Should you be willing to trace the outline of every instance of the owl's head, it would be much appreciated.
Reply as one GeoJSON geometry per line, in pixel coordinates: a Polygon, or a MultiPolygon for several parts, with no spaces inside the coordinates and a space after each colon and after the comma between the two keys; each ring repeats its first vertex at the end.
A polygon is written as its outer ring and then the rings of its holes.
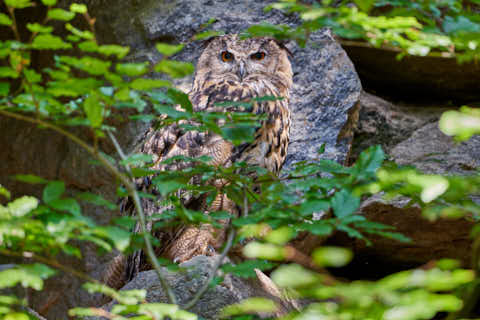
{"type": "Polygon", "coordinates": [[[197,64],[196,81],[208,82],[215,79],[216,81],[229,80],[241,82],[255,81],[258,79],[281,79],[285,86],[290,87],[292,75],[291,65],[288,59],[288,53],[287,49],[280,45],[274,40],[270,38],[249,38],[242,40],[236,33],[217,37],[210,40],[200,57],[197,64]]]}

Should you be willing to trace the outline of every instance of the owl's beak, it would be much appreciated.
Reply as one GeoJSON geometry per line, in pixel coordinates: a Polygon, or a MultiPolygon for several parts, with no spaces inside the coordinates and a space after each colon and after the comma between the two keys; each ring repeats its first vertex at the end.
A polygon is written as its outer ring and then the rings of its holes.
{"type": "Polygon", "coordinates": [[[238,77],[240,78],[240,82],[242,82],[244,77],[245,77],[246,73],[245,65],[243,61],[242,60],[239,64],[237,72],[238,77]]]}

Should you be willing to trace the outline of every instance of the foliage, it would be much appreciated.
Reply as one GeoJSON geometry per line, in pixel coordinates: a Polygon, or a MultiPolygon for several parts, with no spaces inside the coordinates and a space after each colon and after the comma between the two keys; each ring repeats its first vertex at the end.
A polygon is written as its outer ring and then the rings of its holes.
{"type": "MultiPolygon", "coordinates": [[[[86,192],[74,193],[61,181],[49,181],[41,177],[27,174],[12,177],[20,181],[44,186],[41,200],[29,195],[13,200],[8,190],[0,186],[0,195],[10,201],[0,208],[0,255],[27,259],[32,264],[18,265],[0,272],[0,289],[20,285],[41,291],[44,279],[54,275],[54,269],[69,273],[84,280],[87,291],[112,297],[119,302],[110,312],[94,308],[75,308],[69,311],[71,316],[81,317],[96,315],[119,320],[136,313],[139,319],[196,319],[196,315],[185,311],[196,303],[195,299],[184,305],[177,304],[175,297],[164,284],[170,304],[146,303],[144,291],[117,291],[57,261],[56,256],[63,254],[81,258],[78,243],[84,241],[94,243],[100,252],[118,250],[127,254],[141,246],[147,253],[161,281],[160,262],[153,253],[151,236],[145,230],[146,221],[139,203],[140,196],[171,205],[171,209],[152,217],[157,228],[183,223],[193,224],[208,223],[221,227],[229,220],[227,228],[234,243],[255,238],[245,246],[244,255],[255,259],[240,264],[222,266],[223,271],[245,277],[254,276],[253,268],[270,270],[283,260],[296,261],[288,242],[303,231],[319,236],[327,236],[338,230],[368,242],[367,233],[404,241],[410,241],[390,226],[372,222],[356,214],[362,196],[385,191],[389,195],[405,195],[428,204],[426,211],[432,217],[443,216],[452,211],[478,213],[478,207],[467,197],[478,192],[478,175],[465,182],[457,177],[427,176],[408,168],[383,167],[385,155],[379,146],[373,146],[363,152],[353,166],[346,167],[332,161],[319,158],[298,163],[293,170],[279,178],[261,168],[236,163],[229,167],[211,166],[208,158],[175,157],[164,162],[169,163],[180,161],[195,164],[171,171],[153,170],[153,157],[136,153],[124,154],[114,137],[119,126],[128,121],[146,121],[160,128],[176,123],[183,129],[215,132],[236,145],[251,141],[255,128],[266,118],[235,110],[241,107],[274,99],[270,97],[258,97],[248,101],[218,104],[224,112],[199,113],[195,111],[187,95],[173,88],[172,79],[193,73],[193,65],[170,58],[182,49],[182,45],[156,44],[163,58],[155,64],[144,62],[125,62],[130,48],[97,43],[93,21],[84,5],[74,4],[67,10],[55,7],[56,0],[41,0],[48,8],[44,21],[26,25],[31,34],[30,41],[20,41],[14,13],[34,5],[29,0],[4,0],[8,14],[0,14],[0,24],[14,33],[15,40],[0,41],[0,77],[5,81],[0,84],[0,115],[30,122],[52,130],[78,144],[119,181],[119,196],[130,196],[135,203],[137,217],[114,218],[110,225],[99,225],[83,214],[82,203],[89,203],[119,212],[115,204],[97,194],[86,192]],[[229,212],[216,212],[208,215],[182,206],[179,189],[193,196],[207,195],[207,202],[212,202],[218,193],[224,193],[242,209],[241,217],[233,217],[229,212]],[[53,52],[52,64],[41,70],[32,64],[32,55],[39,53],[53,52]],[[138,192],[135,188],[135,178],[150,178],[157,195],[138,192]],[[108,137],[117,148],[117,156],[108,156],[102,151],[100,142],[108,137]],[[64,38],[55,33],[53,28],[58,22],[64,25],[69,34],[64,38]],[[142,227],[143,242],[131,230],[137,221],[142,227]],[[87,31],[73,25],[82,15],[89,27],[87,31]],[[218,178],[227,182],[221,189],[207,183],[218,178]],[[82,140],[76,133],[90,132],[91,139],[82,140]],[[162,79],[150,79],[154,71],[164,74],[162,79]],[[200,184],[189,184],[193,177],[200,184]]],[[[384,314],[389,319],[427,319],[442,311],[457,311],[463,304],[451,291],[473,280],[472,271],[455,268],[409,271],[393,275],[377,282],[355,282],[350,284],[332,280],[327,273],[308,271],[297,265],[280,265],[272,275],[279,285],[305,297],[331,300],[310,304],[301,314],[291,314],[290,318],[317,316],[336,318],[379,318],[384,314]]],[[[324,25],[332,25],[347,38],[354,28],[358,35],[376,34],[376,44],[396,40],[403,49],[410,50],[417,44],[443,49],[437,39],[447,39],[444,34],[428,38],[422,28],[426,21],[408,17],[391,18],[373,17],[346,6],[307,7],[291,1],[283,1],[270,7],[300,12],[305,23],[298,29],[281,26],[256,26],[249,29],[251,35],[268,34],[305,42],[310,31],[324,25]]],[[[352,258],[349,250],[325,247],[317,250],[309,260],[320,268],[342,266],[352,258]]],[[[463,116],[476,119],[476,112],[465,108],[461,114],[445,114],[444,127],[463,138],[478,132],[478,126],[457,125],[457,119],[463,116]]],[[[11,295],[0,296],[0,313],[4,318],[21,319],[26,317],[26,302],[11,295]]],[[[258,299],[251,299],[223,310],[225,317],[256,311],[272,311],[274,304],[258,299]]],[[[373,1],[356,1],[361,10],[370,11],[373,1]]],[[[233,245],[227,241],[225,252],[233,245]]]]}
{"type": "Polygon", "coordinates": [[[311,5],[304,4],[300,1],[282,0],[268,6],[266,10],[278,9],[291,13],[299,14],[303,21],[301,25],[294,29],[282,26],[264,25],[251,27],[248,31],[251,35],[268,35],[280,38],[293,38],[304,44],[311,32],[323,27],[329,27],[335,34],[344,39],[354,39],[366,41],[374,47],[393,47],[401,50],[400,57],[406,54],[424,56],[428,54],[439,54],[446,57],[456,56],[459,61],[469,61],[473,59],[478,59],[479,53],[480,23],[478,2],[472,1],[469,5],[465,5],[459,0],[452,0],[440,1],[436,0],[414,1],[398,0],[394,1],[374,0],[336,1],[327,0],[315,2],[311,5]]]}

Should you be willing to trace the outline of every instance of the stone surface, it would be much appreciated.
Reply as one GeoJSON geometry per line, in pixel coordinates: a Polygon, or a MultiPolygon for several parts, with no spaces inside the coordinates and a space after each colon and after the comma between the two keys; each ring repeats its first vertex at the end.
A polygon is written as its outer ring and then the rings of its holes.
{"type": "MultiPolygon", "coordinates": [[[[221,284],[207,290],[197,303],[190,311],[205,319],[219,319],[219,313],[223,307],[239,302],[247,298],[254,297],[263,297],[271,299],[276,302],[279,307],[279,313],[284,312],[293,307],[294,303],[290,304],[284,301],[280,301],[277,296],[266,290],[262,287],[258,279],[249,280],[230,275],[225,275],[224,280],[221,284]]],[[[174,292],[179,304],[182,305],[190,301],[191,299],[207,279],[212,270],[218,256],[197,256],[179,266],[185,270],[176,273],[168,272],[165,268],[163,273],[166,280],[174,292]]],[[[168,303],[167,297],[162,287],[154,270],[140,272],[139,274],[120,290],[126,290],[143,289],[147,291],[146,300],[151,303],[157,302],[168,303]]],[[[109,311],[115,303],[114,301],[102,307],[109,311]]]]}
{"type": "Polygon", "coordinates": [[[432,222],[422,216],[421,209],[417,206],[407,206],[409,199],[398,199],[391,201],[382,200],[379,196],[374,196],[361,204],[360,213],[369,220],[393,226],[395,230],[412,239],[411,243],[404,243],[379,236],[367,236],[372,243],[369,247],[363,240],[349,238],[344,234],[338,233],[326,243],[350,247],[354,253],[355,259],[344,273],[350,278],[380,278],[394,272],[422,265],[434,260],[445,258],[458,259],[464,267],[470,267],[471,251],[472,240],[469,234],[475,222],[465,219],[442,219],[432,222]]]}
{"type": "MultiPolygon", "coordinates": [[[[147,60],[155,62],[161,58],[154,46],[155,42],[186,43],[186,48],[175,59],[195,62],[202,49],[202,42],[190,40],[210,18],[216,18],[216,22],[211,25],[213,29],[236,33],[254,24],[264,22],[296,25],[299,21],[295,15],[286,16],[276,9],[266,13],[262,9],[273,1],[214,1],[208,0],[194,1],[180,0],[175,2],[151,0],[108,0],[92,1],[84,0],[92,6],[90,12],[96,19],[96,27],[101,43],[118,43],[131,46],[131,54],[127,59],[137,61],[147,60]]],[[[293,127],[291,133],[291,144],[287,161],[287,170],[295,161],[314,158],[322,143],[326,143],[325,156],[342,162],[346,160],[352,137],[351,130],[355,117],[348,118],[360,95],[361,86],[352,64],[340,46],[335,42],[327,31],[321,31],[312,35],[312,41],[303,49],[292,43],[287,44],[293,53],[294,85],[292,97],[293,127]]],[[[54,180],[64,180],[70,191],[94,191],[115,202],[115,183],[109,174],[91,164],[89,156],[76,145],[53,132],[39,129],[32,125],[6,118],[0,118],[0,144],[2,148],[0,155],[0,183],[12,191],[14,197],[26,194],[41,196],[41,187],[17,183],[9,175],[30,173],[54,180]]],[[[98,303],[97,299],[78,288],[81,282],[68,276],[62,275],[46,283],[45,290],[40,294],[31,294],[32,306],[50,319],[63,319],[68,308],[98,303]]],[[[69,264],[93,276],[100,277],[108,257],[98,257],[94,246],[81,244],[83,260],[79,261],[63,257],[62,262],[69,264]]],[[[133,123],[118,129],[118,136],[122,145],[128,151],[147,128],[143,123],[133,123]]],[[[102,209],[83,206],[84,212],[100,223],[107,223],[113,214],[102,209]]],[[[175,83],[183,88],[188,88],[193,78],[188,78],[175,83]]],[[[88,133],[74,131],[91,142],[88,133]]],[[[77,1],[63,0],[60,4],[65,6],[77,1]]],[[[104,145],[106,153],[112,152],[111,146],[104,145]]]]}
{"type": "MultiPolygon", "coordinates": [[[[410,165],[427,174],[451,174],[466,175],[475,173],[475,168],[480,166],[480,136],[475,136],[466,142],[458,143],[438,130],[438,118],[446,108],[398,103],[394,104],[368,93],[363,93],[360,100],[360,116],[353,147],[355,157],[362,149],[375,144],[381,144],[390,159],[401,165],[410,165]]],[[[471,241],[470,232],[474,223],[468,219],[441,219],[432,223],[422,216],[420,207],[407,205],[408,199],[382,200],[378,194],[362,202],[360,213],[370,220],[393,226],[401,233],[412,239],[412,243],[403,243],[377,236],[367,236],[373,245],[367,246],[364,241],[349,238],[344,234],[338,233],[329,239],[327,243],[351,247],[356,257],[353,263],[345,272],[350,277],[367,277],[377,278],[393,272],[427,263],[432,260],[444,258],[452,258],[460,260],[465,266],[469,267],[471,250],[471,241]]]]}
{"type": "Polygon", "coordinates": [[[476,173],[476,168],[480,167],[480,136],[474,136],[467,141],[459,143],[455,142],[451,137],[447,136],[440,131],[438,127],[438,122],[428,124],[417,130],[407,139],[393,148],[391,152],[391,156],[396,163],[403,165],[413,165],[423,172],[427,173],[444,174],[460,174],[458,175],[476,173]]]}
{"type": "Polygon", "coordinates": [[[372,94],[366,92],[362,92],[359,102],[359,119],[357,128],[355,129],[354,142],[352,146],[351,163],[357,158],[360,152],[373,145],[381,145],[386,154],[390,155],[392,149],[397,145],[410,137],[416,130],[429,123],[437,121],[443,111],[448,109],[445,107],[440,107],[436,104],[418,105],[420,104],[393,103],[372,94]]]}
{"type": "MultiPolygon", "coordinates": [[[[326,143],[326,150],[322,156],[342,162],[346,161],[352,139],[351,130],[354,126],[355,116],[348,117],[360,97],[361,85],[353,65],[339,44],[334,40],[329,31],[324,30],[312,34],[310,41],[304,49],[292,42],[286,44],[292,53],[291,57],[294,75],[294,86],[291,94],[292,126],[290,144],[285,166],[287,170],[297,161],[317,158],[317,150],[322,143],[326,143]]],[[[160,41],[186,44],[185,49],[173,58],[195,63],[202,50],[202,41],[192,41],[192,37],[212,18],[217,19],[210,27],[214,30],[221,30],[227,33],[238,33],[252,25],[264,22],[275,24],[285,24],[293,26],[300,22],[295,15],[286,16],[276,9],[266,13],[262,9],[272,1],[220,1],[202,0],[200,1],[178,1],[174,3],[146,1],[137,8],[135,14],[130,15],[119,5],[106,8],[108,0],[96,6],[97,19],[104,22],[98,25],[98,30],[111,37],[104,40],[116,42],[131,46],[134,50],[129,59],[158,61],[161,57],[154,47],[155,42],[160,41]],[[132,22],[125,25],[125,21],[132,22]]],[[[191,77],[177,83],[180,87],[188,89],[193,81],[191,77]]],[[[121,1],[133,7],[132,1],[121,1]]]]}

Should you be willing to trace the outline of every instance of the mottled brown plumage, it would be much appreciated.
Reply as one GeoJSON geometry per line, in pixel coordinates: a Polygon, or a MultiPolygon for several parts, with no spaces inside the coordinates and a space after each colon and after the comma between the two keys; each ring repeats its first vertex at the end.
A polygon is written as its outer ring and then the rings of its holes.
{"type": "MultiPolygon", "coordinates": [[[[182,131],[178,125],[172,125],[156,131],[152,128],[146,135],[142,152],[152,155],[157,165],[152,169],[169,170],[176,169],[172,167],[161,166],[159,162],[177,155],[196,157],[207,155],[212,158],[211,163],[220,166],[228,166],[235,161],[244,161],[250,164],[263,167],[277,174],[282,166],[286,156],[289,138],[290,114],[288,107],[290,88],[292,84],[292,73],[287,51],[273,40],[265,38],[254,38],[242,40],[235,34],[215,38],[208,43],[197,63],[194,83],[190,98],[195,111],[200,112],[224,111],[225,107],[219,107],[214,103],[232,101],[246,101],[252,98],[266,96],[283,97],[281,100],[255,102],[250,110],[234,109],[230,107],[229,111],[248,111],[258,114],[268,114],[267,118],[256,131],[253,143],[236,147],[213,132],[182,131]]],[[[179,227],[173,230],[160,230],[154,233],[163,244],[157,250],[158,254],[178,262],[185,261],[196,255],[209,254],[221,246],[225,234],[209,225],[179,227]]],[[[206,213],[219,210],[227,210],[236,214],[234,204],[223,194],[219,194],[210,206],[206,208],[201,199],[193,199],[185,193],[181,195],[186,207],[191,206],[206,213]]],[[[140,270],[144,258],[143,254],[134,254],[129,260],[127,274],[128,279],[132,277],[140,270]]],[[[156,202],[144,200],[143,208],[147,214],[160,213],[167,208],[156,202]]],[[[146,191],[149,187],[148,181],[141,181],[138,189],[146,191]]],[[[212,181],[219,188],[224,181],[212,181]]]]}

